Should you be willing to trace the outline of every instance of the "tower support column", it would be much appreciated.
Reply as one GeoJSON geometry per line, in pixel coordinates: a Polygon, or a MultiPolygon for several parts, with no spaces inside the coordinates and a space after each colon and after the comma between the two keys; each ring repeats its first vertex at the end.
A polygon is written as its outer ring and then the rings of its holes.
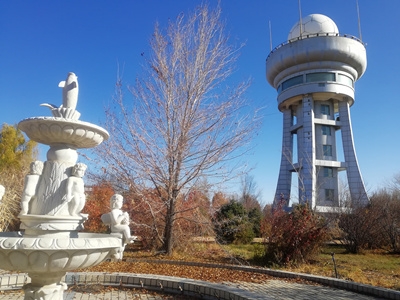
{"type": "Polygon", "coordinates": [[[291,170],[293,169],[293,136],[290,129],[293,124],[293,118],[291,109],[289,107],[283,111],[283,132],[282,145],[281,160],[280,169],[276,192],[275,197],[275,201],[284,201],[284,203],[280,203],[281,205],[288,206],[290,199],[290,192],[291,188],[292,180],[291,170]]]}
{"type": "Polygon", "coordinates": [[[313,110],[314,104],[313,99],[311,95],[307,95],[303,97],[302,104],[302,130],[298,130],[298,160],[300,168],[298,172],[299,192],[299,204],[309,203],[313,208],[315,205],[315,188],[316,184],[315,165],[315,135],[314,114],[313,110]]]}
{"type": "Polygon", "coordinates": [[[366,205],[369,201],[364,184],[359,167],[355,149],[351,122],[349,105],[347,101],[339,101],[339,113],[341,124],[342,124],[341,129],[343,147],[343,151],[346,164],[346,169],[349,189],[352,203],[356,205],[366,205]]]}

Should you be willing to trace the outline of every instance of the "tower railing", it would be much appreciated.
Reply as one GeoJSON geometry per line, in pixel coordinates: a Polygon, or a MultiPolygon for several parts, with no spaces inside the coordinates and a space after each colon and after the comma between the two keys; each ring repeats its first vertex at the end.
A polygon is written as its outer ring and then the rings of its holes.
{"type": "Polygon", "coordinates": [[[343,37],[355,40],[366,46],[366,45],[362,40],[357,37],[348,34],[332,33],[316,33],[312,34],[309,34],[300,36],[289,40],[282,43],[277,46],[271,51],[266,59],[266,60],[277,50],[283,46],[294,42],[308,38],[319,37],[331,36],[334,37],[343,37]]]}

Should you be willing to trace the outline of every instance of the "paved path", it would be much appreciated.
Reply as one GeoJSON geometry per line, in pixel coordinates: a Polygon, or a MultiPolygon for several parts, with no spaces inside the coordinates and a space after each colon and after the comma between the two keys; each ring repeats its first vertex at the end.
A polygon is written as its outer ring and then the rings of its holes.
{"type": "MultiPolygon", "coordinates": [[[[227,282],[223,284],[245,291],[250,291],[253,295],[253,299],[266,299],[289,300],[307,300],[311,299],[320,300],[363,300],[384,299],[382,298],[372,297],[339,289],[322,286],[288,282],[284,280],[269,280],[268,282],[261,284],[241,282],[237,283],[227,282]]],[[[153,292],[146,293],[140,290],[115,290],[98,294],[85,294],[69,291],[64,293],[64,300],[110,300],[114,299],[125,300],[174,300],[193,299],[186,296],[178,296],[157,294],[153,292]]],[[[0,299],[5,300],[24,300],[23,293],[20,291],[0,293],[0,299]]]]}
{"type": "MultiPolygon", "coordinates": [[[[64,300],[112,300],[114,299],[123,300],[184,300],[189,298],[181,296],[166,295],[158,294],[151,292],[147,293],[135,291],[122,291],[116,291],[108,292],[100,294],[85,294],[72,292],[68,292],[64,293],[64,300]]],[[[9,292],[4,294],[0,293],[0,299],[5,300],[24,300],[24,295],[20,290],[15,292],[9,292]]]]}
{"type": "Polygon", "coordinates": [[[372,297],[344,290],[323,286],[303,284],[288,282],[284,280],[270,280],[264,284],[248,283],[244,282],[233,284],[235,283],[226,283],[229,285],[234,286],[237,288],[250,291],[258,295],[259,299],[266,299],[266,294],[270,299],[289,300],[308,300],[312,299],[317,300],[361,300],[384,299],[382,298],[372,297]]]}

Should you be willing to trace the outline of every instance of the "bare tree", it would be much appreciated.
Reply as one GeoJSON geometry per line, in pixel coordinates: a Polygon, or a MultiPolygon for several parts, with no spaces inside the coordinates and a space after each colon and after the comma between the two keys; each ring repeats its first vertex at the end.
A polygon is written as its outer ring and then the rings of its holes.
{"type": "Polygon", "coordinates": [[[253,176],[248,174],[247,174],[241,177],[241,189],[239,198],[241,202],[247,211],[251,211],[252,209],[256,209],[260,211],[261,213],[261,207],[260,202],[261,194],[258,188],[253,176]]]}
{"type": "Polygon", "coordinates": [[[98,148],[98,153],[105,162],[105,171],[127,189],[137,189],[148,187],[155,189],[164,206],[165,214],[165,227],[161,238],[164,250],[171,255],[174,245],[173,235],[174,225],[178,213],[176,203],[180,195],[187,192],[199,178],[213,177],[224,180],[234,174],[232,161],[243,154],[254,131],[260,125],[255,113],[251,110],[244,96],[249,84],[248,80],[233,87],[224,86],[225,80],[232,74],[241,46],[235,47],[229,45],[224,26],[220,19],[221,11],[219,7],[212,10],[206,5],[201,5],[188,18],[183,14],[179,15],[175,22],[171,22],[164,33],[157,24],[150,43],[151,55],[146,61],[143,77],[137,78],[135,85],[129,88],[134,100],[129,101],[124,97],[121,81],[118,79],[114,107],[108,110],[106,126],[110,133],[111,139],[98,148]]]}
{"type": "Polygon", "coordinates": [[[396,173],[398,174],[395,174],[390,182],[389,181],[388,187],[392,193],[392,194],[400,196],[400,173],[396,173]]]}
{"type": "MultiPolygon", "coordinates": [[[[383,188],[373,193],[371,197],[371,206],[373,206],[373,212],[381,216],[378,222],[375,223],[375,230],[376,234],[372,238],[377,241],[381,241],[382,246],[390,249],[394,253],[400,253],[400,231],[399,227],[400,219],[400,196],[398,191],[391,186],[388,188],[383,188]]],[[[397,181],[398,176],[393,179],[397,181]]]]}

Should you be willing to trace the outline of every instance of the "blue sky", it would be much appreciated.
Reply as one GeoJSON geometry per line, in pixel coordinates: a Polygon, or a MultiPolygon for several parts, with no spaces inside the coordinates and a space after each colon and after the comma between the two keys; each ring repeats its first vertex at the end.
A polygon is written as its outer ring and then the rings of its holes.
{"type": "MultiPolygon", "coordinates": [[[[188,12],[202,1],[150,0],[145,1],[113,0],[57,1],[53,0],[27,1],[10,1],[0,1],[0,123],[15,124],[24,118],[50,115],[49,110],[38,105],[44,102],[61,104],[61,90],[57,85],[71,70],[79,76],[80,92],[77,110],[82,114],[81,120],[97,124],[104,122],[104,108],[110,101],[113,94],[117,71],[117,64],[124,65],[124,79],[126,83],[133,82],[143,63],[142,52],[148,52],[148,42],[157,20],[163,26],[181,12],[188,12]]],[[[367,1],[359,0],[362,39],[367,45],[368,68],[365,74],[356,84],[356,100],[351,110],[355,143],[360,167],[368,190],[372,191],[382,186],[396,174],[400,172],[400,155],[396,154],[400,148],[399,120],[398,115],[400,107],[397,91],[400,85],[400,42],[398,38],[400,27],[400,0],[367,1]]],[[[238,80],[252,77],[253,83],[248,92],[248,96],[255,105],[265,107],[263,124],[260,132],[254,140],[254,152],[246,159],[254,168],[251,173],[261,192],[263,203],[272,202],[278,176],[281,146],[282,118],[276,104],[276,92],[265,80],[265,60],[270,50],[269,22],[271,22],[273,47],[285,41],[291,28],[299,19],[298,0],[221,0],[223,15],[232,43],[247,43],[241,53],[234,79],[238,80]]],[[[356,0],[301,0],[302,16],[314,13],[325,14],[335,21],[341,33],[359,36],[356,0]]],[[[43,147],[41,157],[45,157],[47,147],[43,147]]],[[[217,0],[209,0],[210,5],[215,5],[217,0]]]]}

